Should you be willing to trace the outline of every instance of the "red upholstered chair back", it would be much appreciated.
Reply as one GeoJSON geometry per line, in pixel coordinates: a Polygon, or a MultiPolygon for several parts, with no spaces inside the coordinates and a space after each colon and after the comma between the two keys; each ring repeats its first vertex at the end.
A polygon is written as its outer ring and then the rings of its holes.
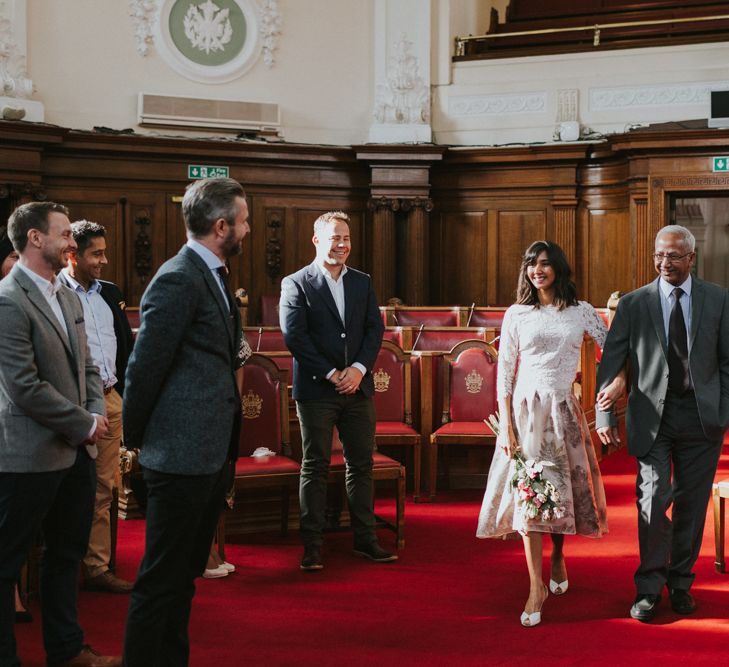
{"type": "Polygon", "coordinates": [[[475,308],[470,316],[470,326],[479,327],[490,327],[500,329],[502,325],[505,308],[475,308]]]}
{"type": "Polygon", "coordinates": [[[413,422],[410,404],[411,388],[411,371],[409,355],[396,345],[388,341],[383,342],[373,370],[375,389],[375,408],[378,421],[404,422],[409,425],[413,422]]]}
{"type": "Polygon", "coordinates": [[[480,341],[466,341],[454,347],[450,354],[445,355],[443,368],[445,389],[444,396],[443,423],[450,421],[481,421],[497,411],[496,388],[497,354],[493,347],[480,341]]]}
{"type": "Polygon", "coordinates": [[[412,349],[419,351],[438,351],[447,352],[451,351],[454,346],[466,340],[473,339],[484,340],[486,330],[482,328],[464,328],[442,327],[424,327],[421,332],[417,329],[412,330],[412,349]]]}
{"type": "Polygon", "coordinates": [[[278,352],[288,352],[281,329],[276,326],[274,327],[244,327],[244,332],[253,352],[267,352],[271,351],[278,352]]]}
{"type": "Polygon", "coordinates": [[[385,331],[383,335],[383,340],[388,341],[394,343],[400,347],[400,348],[404,348],[405,346],[403,342],[403,331],[402,327],[386,327],[385,331]]]}
{"type": "Polygon", "coordinates": [[[461,309],[458,307],[444,308],[435,308],[399,307],[395,309],[393,316],[395,324],[401,326],[419,326],[423,324],[427,326],[449,326],[456,327],[460,325],[460,313],[461,309]]]}
{"type": "Polygon", "coordinates": [[[130,326],[133,330],[137,330],[140,325],[140,315],[139,308],[135,307],[128,307],[125,309],[125,313],[130,326]]]}
{"type": "Polygon", "coordinates": [[[244,366],[244,382],[241,400],[242,418],[241,435],[239,443],[239,456],[250,456],[257,447],[266,447],[278,454],[287,453],[289,440],[288,435],[288,400],[287,391],[288,371],[280,370],[272,360],[254,353],[244,366]]]}
{"type": "Polygon", "coordinates": [[[261,295],[260,300],[260,322],[262,326],[271,327],[277,327],[280,325],[279,314],[279,301],[280,297],[277,293],[276,295],[261,295]]]}

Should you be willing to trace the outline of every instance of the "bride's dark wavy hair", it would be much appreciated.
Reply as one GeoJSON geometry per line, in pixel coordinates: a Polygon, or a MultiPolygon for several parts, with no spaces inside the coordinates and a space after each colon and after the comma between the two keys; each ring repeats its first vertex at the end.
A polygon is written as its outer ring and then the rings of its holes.
{"type": "Polygon", "coordinates": [[[555,289],[554,304],[559,310],[578,304],[576,287],[571,278],[572,271],[568,261],[562,249],[557,244],[550,241],[540,240],[531,244],[523,255],[517,286],[516,303],[523,305],[532,305],[538,308],[540,304],[537,290],[528,279],[527,270],[530,266],[535,266],[538,257],[542,252],[546,252],[549,262],[555,273],[554,291],[555,289]]]}

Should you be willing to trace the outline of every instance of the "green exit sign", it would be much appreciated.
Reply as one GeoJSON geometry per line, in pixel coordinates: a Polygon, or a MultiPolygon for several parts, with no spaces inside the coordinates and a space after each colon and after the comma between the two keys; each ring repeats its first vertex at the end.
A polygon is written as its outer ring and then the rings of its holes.
{"type": "Polygon", "coordinates": [[[713,172],[729,172],[729,156],[716,156],[712,158],[713,168],[713,172]]]}
{"type": "Polygon", "coordinates": [[[208,178],[229,177],[229,168],[225,166],[197,165],[188,165],[188,179],[201,179],[208,178]]]}

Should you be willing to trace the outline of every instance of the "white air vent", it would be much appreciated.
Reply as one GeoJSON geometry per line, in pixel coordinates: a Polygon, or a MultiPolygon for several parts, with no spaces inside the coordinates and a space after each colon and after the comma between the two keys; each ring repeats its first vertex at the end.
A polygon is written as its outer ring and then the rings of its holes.
{"type": "Polygon", "coordinates": [[[143,126],[174,126],[195,129],[231,130],[240,131],[250,130],[268,134],[277,134],[280,129],[280,118],[279,105],[271,103],[250,102],[167,96],[139,93],[138,104],[138,123],[143,126]]]}

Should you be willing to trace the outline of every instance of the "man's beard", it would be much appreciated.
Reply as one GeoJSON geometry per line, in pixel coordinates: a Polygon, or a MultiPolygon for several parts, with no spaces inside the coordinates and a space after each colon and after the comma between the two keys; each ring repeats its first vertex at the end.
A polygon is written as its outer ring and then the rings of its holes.
{"type": "Polygon", "coordinates": [[[227,258],[234,257],[242,252],[242,238],[236,241],[235,238],[235,231],[232,226],[228,234],[224,240],[221,248],[223,255],[227,258]]]}

